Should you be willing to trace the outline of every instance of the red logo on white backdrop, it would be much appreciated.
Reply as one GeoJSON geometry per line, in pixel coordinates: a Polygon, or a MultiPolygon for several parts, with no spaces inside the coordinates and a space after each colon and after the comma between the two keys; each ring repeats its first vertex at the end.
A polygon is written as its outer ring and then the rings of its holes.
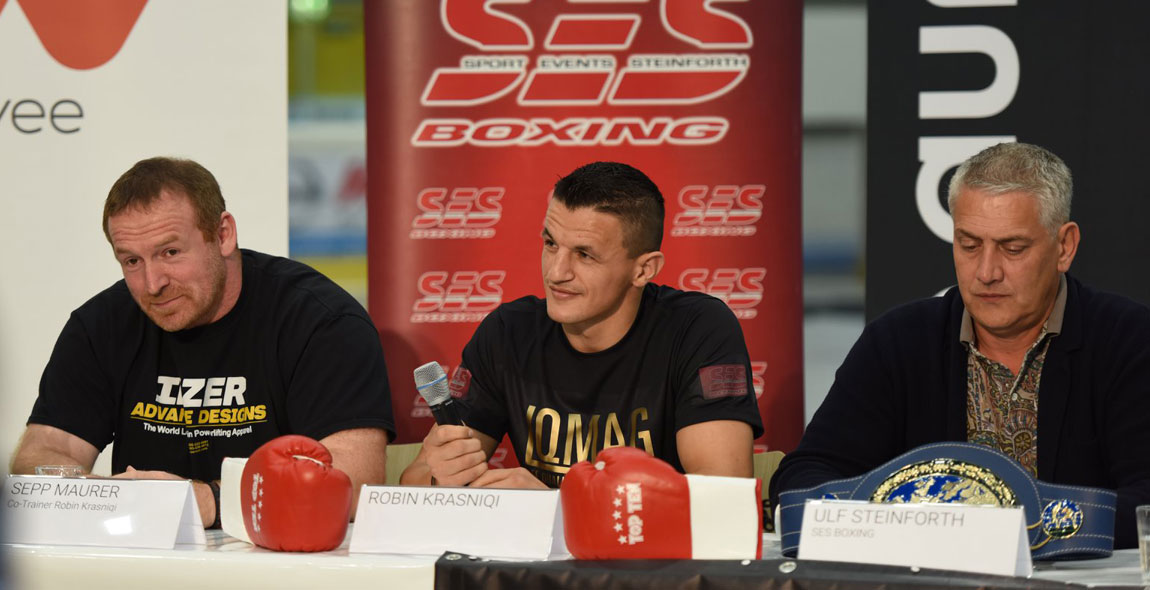
{"type": "Polygon", "coordinates": [[[506,275],[505,270],[478,271],[467,270],[451,273],[444,271],[431,271],[423,273],[416,283],[421,297],[414,302],[410,319],[411,323],[468,323],[480,321],[501,303],[503,294],[502,283],[506,275]]]}
{"type": "Polygon", "coordinates": [[[764,377],[768,364],[764,361],[752,361],[751,363],[753,389],[757,400],[764,394],[765,383],[764,377]]]}
{"type": "MultiPolygon", "coordinates": [[[[16,0],[47,53],[60,64],[76,70],[88,70],[102,66],[118,54],[135,25],[148,0],[119,0],[115,2],[62,2],[58,0],[16,0]]],[[[7,0],[0,0],[0,13],[5,6],[7,0]]]]}
{"type": "MultiPolygon", "coordinates": [[[[729,93],[741,83],[751,66],[748,54],[718,52],[752,48],[753,38],[749,26],[739,17],[715,7],[724,0],[659,0],[660,21],[645,24],[693,47],[694,53],[627,53],[643,22],[640,14],[626,11],[634,0],[597,0],[597,8],[621,8],[620,12],[558,13],[544,31],[533,31],[523,20],[501,9],[500,4],[521,4],[527,0],[441,0],[440,15],[443,28],[455,39],[486,54],[461,56],[458,66],[437,68],[430,76],[421,97],[421,105],[432,107],[472,106],[488,103],[513,94],[519,106],[630,105],[674,105],[703,103],[729,93]],[[525,52],[535,50],[538,35],[546,52],[532,59],[525,52]]],[[[635,137],[627,128],[629,118],[522,119],[425,119],[411,138],[415,146],[486,145],[537,145],[548,141],[561,145],[614,145],[610,142],[704,144],[720,141],[730,124],[723,117],[707,117],[706,125],[664,117],[656,117],[638,124],[660,129],[648,129],[635,137]],[[565,129],[562,133],[552,131],[557,125],[565,129]]]]}
{"type": "Polygon", "coordinates": [[[505,187],[461,188],[448,188],[434,187],[424,189],[417,195],[417,205],[421,212],[412,220],[412,229],[409,235],[413,239],[482,239],[494,237],[496,231],[493,227],[500,221],[502,214],[501,200],[505,193],[505,187]]]}
{"type": "Polygon", "coordinates": [[[682,211],[676,214],[672,221],[671,235],[675,237],[710,236],[753,236],[756,231],[755,223],[762,217],[764,185],[714,185],[692,185],[683,187],[679,193],[678,200],[682,211]]]}
{"type": "Polygon", "coordinates": [[[766,268],[721,268],[712,270],[704,268],[691,268],[683,271],[679,278],[680,289],[704,292],[725,302],[738,319],[751,319],[757,316],[756,306],[761,302],[763,294],[763,283],[766,273],[766,268]]]}

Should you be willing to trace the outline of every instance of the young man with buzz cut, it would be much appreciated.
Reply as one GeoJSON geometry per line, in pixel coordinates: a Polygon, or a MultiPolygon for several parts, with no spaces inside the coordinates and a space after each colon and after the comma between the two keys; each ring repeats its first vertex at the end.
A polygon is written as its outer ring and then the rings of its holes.
{"type": "Polygon", "coordinates": [[[501,305],[483,321],[463,351],[450,385],[465,407],[465,426],[434,426],[426,437],[419,458],[404,472],[401,483],[532,488],[557,487],[574,462],[593,459],[598,450],[615,446],[635,446],[687,473],[752,477],[752,440],[763,432],[753,388],[748,355],[739,323],[722,301],[702,293],[681,291],[652,282],[665,263],[661,247],[664,212],[663,199],[656,185],[639,170],[622,163],[596,162],[581,167],[557,182],[542,225],[543,300],[532,295],[501,305]],[[510,438],[521,468],[489,470],[487,460],[505,434],[510,438]]]}

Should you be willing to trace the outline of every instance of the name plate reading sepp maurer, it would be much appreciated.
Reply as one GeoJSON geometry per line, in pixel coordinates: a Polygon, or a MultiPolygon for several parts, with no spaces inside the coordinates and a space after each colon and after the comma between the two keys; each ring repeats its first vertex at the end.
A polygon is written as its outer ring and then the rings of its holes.
{"type": "Polygon", "coordinates": [[[853,501],[807,500],[802,521],[798,557],[803,559],[911,566],[1011,576],[1030,576],[1032,565],[1022,506],[1006,508],[976,505],[931,503],[884,504],[853,501]]]}
{"type": "Polygon", "coordinates": [[[558,490],[531,490],[398,486],[364,486],[361,491],[349,548],[350,552],[438,555],[448,550],[485,557],[521,559],[542,559],[567,556],[559,504],[558,490]]]}
{"type": "Polygon", "coordinates": [[[7,478],[4,487],[4,506],[3,519],[7,526],[7,543],[101,546],[143,548],[172,548],[178,543],[204,544],[206,540],[191,482],[184,480],[128,480],[15,475],[7,478]]]}

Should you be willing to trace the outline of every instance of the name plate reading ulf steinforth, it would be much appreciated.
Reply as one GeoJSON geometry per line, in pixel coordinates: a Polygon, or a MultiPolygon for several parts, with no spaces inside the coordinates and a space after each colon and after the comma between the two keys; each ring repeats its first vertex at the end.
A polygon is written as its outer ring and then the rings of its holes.
{"type": "Polygon", "coordinates": [[[349,548],[349,552],[439,555],[447,550],[485,557],[520,559],[545,559],[551,556],[567,556],[560,510],[558,490],[529,490],[399,486],[364,486],[361,491],[349,548]]]}
{"type": "Polygon", "coordinates": [[[1023,508],[939,503],[876,503],[830,500],[807,500],[802,521],[798,557],[803,559],[911,566],[1011,576],[1030,576],[1032,567],[1023,508]]]}
{"type": "Polygon", "coordinates": [[[173,548],[177,543],[204,544],[206,540],[191,483],[186,480],[137,480],[72,478],[14,475],[5,481],[3,522],[7,525],[6,543],[100,546],[142,548],[173,548]]]}

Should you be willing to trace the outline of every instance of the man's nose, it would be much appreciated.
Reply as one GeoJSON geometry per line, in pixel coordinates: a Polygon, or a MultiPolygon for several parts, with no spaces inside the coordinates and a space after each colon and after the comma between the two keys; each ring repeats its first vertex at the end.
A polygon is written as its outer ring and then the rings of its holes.
{"type": "Polygon", "coordinates": [[[546,278],[549,282],[555,283],[559,283],[570,280],[572,277],[571,253],[561,251],[555,253],[550,257],[549,264],[547,269],[546,278]]]}
{"type": "Polygon", "coordinates": [[[1002,280],[1003,274],[1000,255],[995,248],[984,248],[979,257],[976,278],[981,282],[985,284],[991,284],[1002,280]]]}
{"type": "Polygon", "coordinates": [[[162,265],[154,264],[146,264],[144,269],[145,285],[149,295],[159,295],[169,282],[166,272],[162,265]]]}

